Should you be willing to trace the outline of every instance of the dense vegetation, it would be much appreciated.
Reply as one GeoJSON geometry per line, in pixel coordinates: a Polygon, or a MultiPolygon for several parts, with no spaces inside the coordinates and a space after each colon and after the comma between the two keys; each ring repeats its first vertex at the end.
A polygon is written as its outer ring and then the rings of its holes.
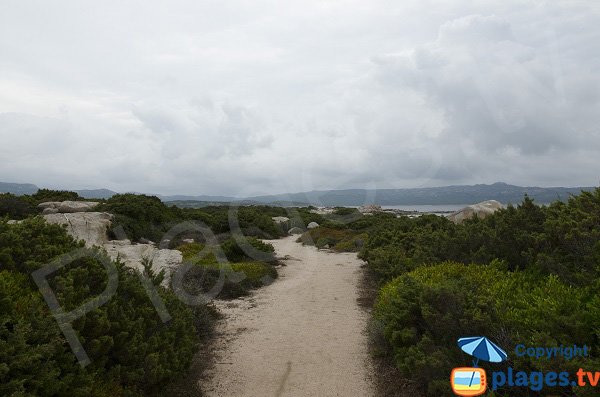
{"type": "Polygon", "coordinates": [[[277,277],[277,272],[274,266],[276,262],[274,256],[274,250],[273,246],[250,237],[246,242],[263,255],[263,260],[258,260],[249,256],[236,240],[230,239],[220,245],[221,252],[234,263],[224,263],[219,261],[212,248],[200,243],[185,244],[177,248],[182,252],[184,261],[194,266],[187,272],[183,287],[191,294],[208,293],[216,284],[223,271],[225,276],[224,283],[217,296],[221,298],[235,298],[246,294],[251,289],[267,285],[277,277]]]}
{"type": "MultiPolygon", "coordinates": [[[[447,378],[452,368],[470,362],[455,344],[461,336],[483,335],[494,339],[509,352],[510,362],[493,366],[490,370],[500,370],[510,366],[526,371],[570,371],[573,375],[580,366],[591,368],[600,368],[600,188],[592,192],[584,192],[565,203],[557,202],[546,207],[536,206],[527,196],[520,205],[502,210],[484,219],[474,219],[458,226],[441,217],[427,216],[411,219],[405,217],[381,219],[369,229],[367,241],[361,255],[383,285],[375,309],[376,328],[381,334],[380,354],[389,354],[402,373],[423,387],[423,391],[432,396],[451,396],[447,378]],[[592,347],[592,356],[583,365],[581,360],[539,360],[515,357],[511,350],[518,343],[534,346],[587,345],[592,347]]],[[[525,387],[497,391],[500,396],[538,395],[525,387]]],[[[593,388],[576,388],[567,392],[581,396],[593,395],[593,388]]],[[[565,388],[553,390],[546,388],[543,393],[565,394],[565,388]]]]}
{"type": "MultiPolygon", "coordinates": [[[[99,206],[98,210],[109,212],[116,215],[113,223],[115,227],[122,227],[127,237],[134,241],[144,238],[156,242],[160,242],[167,232],[176,225],[186,221],[193,221],[208,227],[216,235],[232,233],[229,219],[231,208],[227,206],[222,206],[198,208],[181,208],[174,206],[168,206],[156,197],[143,195],[127,194],[118,194],[106,200],[99,206]]],[[[244,235],[262,238],[279,238],[283,233],[272,221],[271,217],[286,213],[283,208],[258,207],[239,207],[234,215],[240,229],[234,231],[244,235]]],[[[177,236],[178,238],[170,242],[171,248],[180,245],[182,239],[193,238],[201,242],[206,239],[201,233],[191,229],[177,236]]]]}
{"type": "MultiPolygon", "coordinates": [[[[153,274],[150,263],[145,263],[145,272],[158,290],[171,318],[168,322],[163,323],[140,281],[139,274],[119,262],[114,263],[119,281],[117,292],[107,303],[74,321],[73,327],[92,363],[81,368],[30,274],[64,254],[83,249],[82,243],[74,241],[62,227],[45,223],[38,215],[41,211],[37,204],[47,201],[82,200],[75,192],[40,190],[36,194],[19,196],[0,194],[0,395],[15,396],[50,396],[61,395],[84,396],[146,396],[159,395],[166,385],[187,369],[200,343],[204,343],[211,330],[216,313],[206,305],[185,305],[172,290],[160,286],[164,274],[153,274]],[[20,223],[7,223],[8,219],[25,220],[20,223]]],[[[210,207],[199,209],[182,209],[166,205],[157,198],[143,195],[123,194],[102,201],[97,210],[114,213],[112,233],[114,237],[139,241],[144,238],[158,242],[176,225],[188,225],[168,235],[167,246],[179,246],[185,261],[194,267],[182,278],[185,292],[196,295],[210,290],[225,271],[225,280],[220,297],[235,297],[245,294],[250,289],[266,285],[277,277],[273,247],[253,237],[279,237],[285,231],[275,225],[270,216],[286,215],[282,208],[256,207],[240,207],[234,213],[237,225],[232,226],[230,207],[210,207]],[[194,238],[198,243],[179,245],[187,238],[194,238]],[[211,229],[207,234],[203,229],[206,225],[211,229]],[[207,247],[208,255],[200,254],[207,247]]],[[[64,311],[73,310],[105,289],[108,278],[102,262],[109,260],[101,250],[85,250],[85,255],[53,274],[49,281],[64,311]]]]}
{"type": "Polygon", "coordinates": [[[7,216],[11,219],[21,220],[33,215],[41,213],[41,209],[36,206],[42,202],[55,201],[71,201],[84,200],[76,192],[60,191],[45,189],[40,189],[34,194],[17,196],[10,193],[0,193],[0,217],[7,216]]]}
{"type": "MultiPolygon", "coordinates": [[[[305,232],[298,240],[321,248],[359,252],[381,287],[374,310],[374,334],[379,354],[387,357],[429,396],[451,396],[447,377],[453,367],[469,364],[469,358],[455,345],[459,336],[486,335],[509,351],[510,362],[490,365],[490,370],[501,370],[509,366],[526,371],[575,371],[581,366],[596,371],[600,364],[600,188],[542,208],[526,197],[521,204],[501,210],[484,219],[473,219],[457,225],[442,217],[427,215],[416,218],[398,217],[388,214],[361,215],[355,209],[339,208],[327,215],[314,214],[311,207],[291,209],[264,206],[183,208],[166,205],[154,196],[123,194],[102,201],[99,210],[114,213],[113,237],[160,242],[182,251],[185,262],[192,265],[182,285],[191,294],[207,292],[225,272],[226,276],[220,297],[235,297],[266,284],[277,277],[273,247],[257,239],[284,236],[288,228],[316,222],[322,226],[305,232]],[[510,355],[517,342],[530,346],[591,345],[592,357],[586,360],[536,360],[510,355]],[[290,221],[278,225],[271,220],[275,216],[290,217],[290,221]],[[206,225],[210,230],[210,237],[201,229],[206,225]],[[182,244],[191,237],[195,243],[182,244]]],[[[93,364],[81,369],[29,274],[60,255],[80,247],[60,227],[48,225],[33,216],[39,213],[39,202],[82,199],[74,193],[41,190],[32,196],[0,195],[0,297],[0,395],[76,395],[117,396],[156,395],[171,378],[184,371],[198,345],[210,328],[211,316],[207,306],[185,307],[171,291],[158,287],[173,319],[164,325],[146,295],[136,273],[116,262],[120,281],[117,295],[107,304],[79,319],[73,324],[93,364]],[[7,225],[7,219],[27,219],[21,224],[7,225]]],[[[107,283],[100,252],[89,251],[89,255],[58,271],[50,282],[66,310],[79,306],[86,297],[99,293],[107,283]]],[[[496,396],[529,396],[540,394],[521,387],[497,391],[496,396]]],[[[572,395],[591,397],[593,390],[580,388],[567,391],[572,395]]],[[[544,394],[566,395],[564,389],[545,389],[544,394]]],[[[146,271],[158,286],[162,276],[153,274],[147,266],[146,271]]]]}
{"type": "MultiPolygon", "coordinates": [[[[0,395],[13,396],[126,396],[157,395],[163,386],[187,368],[209,325],[210,318],[208,309],[204,306],[189,307],[180,302],[172,292],[159,286],[161,275],[154,275],[147,266],[147,274],[157,286],[160,295],[171,317],[170,321],[163,323],[149,299],[136,272],[115,262],[119,280],[117,292],[107,303],[75,320],[72,324],[92,363],[81,368],[29,273],[54,260],[59,255],[82,249],[60,226],[47,224],[39,218],[30,218],[21,223],[10,225],[4,220],[0,221],[0,385],[0,395]]],[[[107,259],[102,252],[87,249],[85,255],[52,274],[50,284],[63,310],[71,311],[105,289],[108,275],[101,261],[107,259]]]]}

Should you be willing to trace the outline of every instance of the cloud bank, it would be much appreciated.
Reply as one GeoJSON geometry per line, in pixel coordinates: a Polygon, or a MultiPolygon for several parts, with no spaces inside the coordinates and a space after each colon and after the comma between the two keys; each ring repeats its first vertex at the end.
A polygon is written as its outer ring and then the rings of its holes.
{"type": "Polygon", "coordinates": [[[447,3],[371,1],[225,2],[202,1],[89,3],[6,1],[0,13],[0,180],[36,183],[41,186],[72,188],[106,187],[118,191],[140,191],[162,193],[249,195],[318,189],[411,187],[503,181],[526,185],[598,185],[600,165],[600,27],[600,11],[593,3],[526,2],[460,2],[447,3]]]}

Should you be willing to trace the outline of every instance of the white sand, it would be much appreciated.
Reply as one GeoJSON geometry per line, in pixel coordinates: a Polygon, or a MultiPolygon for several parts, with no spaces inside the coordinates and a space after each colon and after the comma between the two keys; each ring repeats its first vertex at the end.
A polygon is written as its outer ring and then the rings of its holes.
{"type": "Polygon", "coordinates": [[[279,269],[280,278],[271,285],[260,289],[248,298],[218,303],[226,317],[218,329],[215,366],[205,376],[202,387],[207,396],[374,396],[374,390],[370,381],[371,367],[368,356],[365,329],[368,315],[357,303],[361,261],[353,254],[322,251],[296,243],[297,235],[270,242],[275,246],[278,257],[288,255],[294,259],[285,260],[286,266],[279,269]]]}

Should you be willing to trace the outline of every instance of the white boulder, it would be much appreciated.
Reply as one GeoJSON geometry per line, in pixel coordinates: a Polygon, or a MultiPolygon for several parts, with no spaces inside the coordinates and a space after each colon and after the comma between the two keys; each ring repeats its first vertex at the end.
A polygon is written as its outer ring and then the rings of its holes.
{"type": "Polygon", "coordinates": [[[272,217],[272,220],[277,224],[283,224],[287,222],[289,222],[290,219],[287,217],[279,216],[275,216],[277,217],[272,217]]]}
{"type": "Polygon", "coordinates": [[[60,205],[63,202],[45,202],[38,204],[38,208],[43,209],[52,208],[57,209],[60,205]]]}
{"type": "Polygon", "coordinates": [[[77,213],[58,213],[42,215],[47,223],[65,225],[67,233],[77,240],[84,240],[87,247],[97,246],[101,246],[108,241],[107,230],[111,223],[112,215],[104,212],[81,212],[77,213]]]}
{"type": "Polygon", "coordinates": [[[319,224],[316,222],[310,222],[307,226],[308,229],[313,229],[319,227],[319,224]]]}
{"type": "Polygon", "coordinates": [[[58,212],[65,213],[70,213],[85,212],[90,210],[97,206],[100,203],[96,202],[72,201],[63,201],[58,208],[58,212]]]}
{"type": "Polygon", "coordinates": [[[447,216],[452,222],[459,224],[465,221],[464,220],[473,218],[476,216],[482,219],[492,214],[498,210],[504,208],[504,205],[499,202],[495,200],[490,200],[482,202],[476,204],[470,205],[462,209],[447,216]]]}
{"type": "Polygon", "coordinates": [[[90,211],[99,204],[98,202],[84,201],[64,201],[62,202],[48,202],[40,203],[37,207],[42,209],[47,213],[73,213],[90,211]]]}
{"type": "MultiPolygon", "coordinates": [[[[179,250],[159,249],[152,243],[132,245],[129,239],[108,241],[107,231],[111,224],[112,215],[104,212],[79,212],[75,213],[56,213],[43,215],[47,223],[65,225],[67,233],[77,240],[84,240],[86,247],[98,246],[104,248],[113,261],[119,258],[127,266],[139,270],[143,270],[142,260],[147,259],[152,261],[152,269],[157,273],[164,269],[166,276],[163,284],[167,286],[173,269],[182,263],[182,255],[179,250]]],[[[53,208],[49,206],[45,208],[53,208]]]]}
{"type": "Polygon", "coordinates": [[[382,211],[382,209],[380,205],[366,205],[358,208],[358,211],[363,214],[371,214],[382,211]]]}
{"type": "Polygon", "coordinates": [[[169,285],[170,276],[174,269],[181,265],[182,261],[182,255],[180,251],[168,249],[158,249],[152,244],[128,244],[118,243],[111,241],[102,245],[110,257],[115,261],[118,257],[126,266],[141,271],[145,270],[141,262],[145,259],[152,261],[152,270],[158,274],[161,270],[165,270],[165,278],[163,285],[169,285]]]}

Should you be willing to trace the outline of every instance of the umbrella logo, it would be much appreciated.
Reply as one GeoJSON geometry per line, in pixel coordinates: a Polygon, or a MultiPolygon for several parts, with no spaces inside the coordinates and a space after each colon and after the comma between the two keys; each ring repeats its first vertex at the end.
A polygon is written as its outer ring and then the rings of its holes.
{"type": "Polygon", "coordinates": [[[478,367],[480,360],[497,363],[506,360],[508,356],[506,352],[486,337],[466,337],[458,339],[458,346],[466,353],[474,357],[473,363],[473,367],[462,367],[454,368],[452,372],[450,381],[453,391],[456,395],[469,397],[484,394],[487,388],[487,382],[485,370],[478,367]]]}

